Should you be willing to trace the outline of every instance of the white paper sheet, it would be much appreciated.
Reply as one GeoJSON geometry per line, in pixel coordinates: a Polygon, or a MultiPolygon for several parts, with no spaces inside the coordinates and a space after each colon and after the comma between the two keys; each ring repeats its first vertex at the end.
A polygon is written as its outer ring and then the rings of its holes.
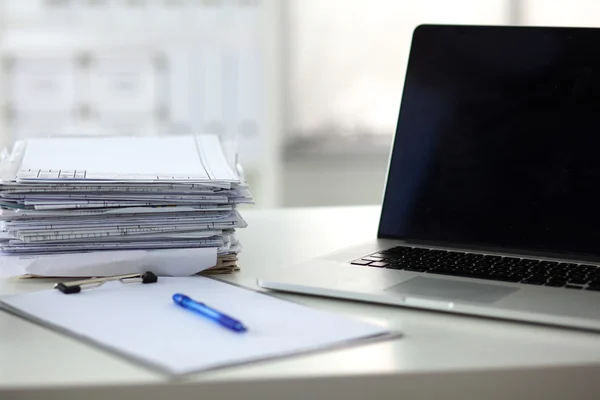
{"type": "Polygon", "coordinates": [[[69,216],[86,217],[103,215],[110,216],[114,215],[137,214],[160,214],[169,213],[192,212],[225,211],[234,209],[231,205],[209,205],[205,206],[199,205],[188,207],[184,206],[172,207],[142,207],[120,208],[106,208],[94,210],[60,210],[52,211],[46,210],[42,211],[22,209],[20,210],[0,210],[0,216],[4,218],[13,220],[19,218],[29,218],[60,217],[69,216]]]}
{"type": "Polygon", "coordinates": [[[40,254],[44,255],[52,253],[77,252],[120,250],[162,249],[196,248],[217,247],[227,247],[225,237],[215,237],[217,238],[196,239],[187,241],[155,240],[157,241],[112,242],[108,243],[99,241],[90,241],[74,243],[66,242],[61,242],[54,244],[32,242],[23,246],[17,245],[5,246],[1,246],[2,251],[7,254],[40,254]]]}
{"type": "Polygon", "coordinates": [[[71,254],[61,254],[26,256],[0,256],[0,276],[14,276],[26,274],[43,276],[68,277],[110,276],[151,271],[158,275],[167,276],[188,276],[192,275],[216,265],[217,259],[217,248],[188,248],[178,249],[107,251],[71,254]]]}
{"type": "Polygon", "coordinates": [[[40,179],[49,180],[58,179],[89,180],[137,179],[144,180],[170,179],[177,180],[195,180],[240,181],[227,163],[217,137],[213,135],[185,135],[177,136],[146,137],[142,140],[138,137],[74,138],[29,139],[16,177],[20,179],[40,179]]]}
{"type": "Polygon", "coordinates": [[[27,260],[21,259],[18,257],[0,256],[0,279],[20,276],[26,274],[26,267],[30,262],[27,260]]]}
{"type": "Polygon", "coordinates": [[[174,374],[181,374],[218,367],[344,345],[363,339],[389,337],[390,332],[381,327],[306,307],[203,277],[161,278],[154,284],[123,284],[116,282],[109,282],[100,287],[72,295],[67,295],[55,290],[6,297],[1,300],[6,307],[19,314],[67,332],[164,371],[174,374]],[[171,296],[176,293],[183,293],[241,321],[247,326],[248,332],[241,334],[230,331],[208,319],[175,305],[171,296]]]}

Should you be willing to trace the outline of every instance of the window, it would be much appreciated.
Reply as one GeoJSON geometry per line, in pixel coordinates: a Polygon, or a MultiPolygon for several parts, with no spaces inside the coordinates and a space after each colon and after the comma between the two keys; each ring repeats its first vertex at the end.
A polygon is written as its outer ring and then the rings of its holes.
{"type": "Polygon", "coordinates": [[[418,1],[404,0],[293,0],[287,2],[289,19],[288,90],[289,114],[288,141],[292,147],[310,144],[321,147],[331,143],[338,148],[341,142],[357,142],[363,150],[366,139],[374,147],[379,143],[387,146],[395,128],[412,32],[417,25],[427,23],[504,24],[511,22],[512,0],[422,0],[418,1]]]}

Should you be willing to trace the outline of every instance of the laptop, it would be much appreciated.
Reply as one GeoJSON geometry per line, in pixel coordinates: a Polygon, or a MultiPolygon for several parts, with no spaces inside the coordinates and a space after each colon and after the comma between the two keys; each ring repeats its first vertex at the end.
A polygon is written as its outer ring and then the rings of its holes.
{"type": "Polygon", "coordinates": [[[286,267],[258,281],[259,286],[269,289],[449,312],[595,330],[600,330],[600,51],[600,29],[544,27],[422,25],[414,30],[377,235],[370,243],[343,249],[299,265],[286,267]]]}

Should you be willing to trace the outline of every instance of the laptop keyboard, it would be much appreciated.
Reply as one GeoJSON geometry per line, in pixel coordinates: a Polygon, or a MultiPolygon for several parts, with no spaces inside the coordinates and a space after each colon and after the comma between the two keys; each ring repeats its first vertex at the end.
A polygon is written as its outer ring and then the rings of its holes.
{"type": "Polygon", "coordinates": [[[534,259],[482,254],[454,251],[399,246],[390,249],[373,253],[350,262],[355,265],[444,275],[518,283],[524,284],[584,290],[600,291],[600,268],[595,265],[538,260],[534,259]]]}

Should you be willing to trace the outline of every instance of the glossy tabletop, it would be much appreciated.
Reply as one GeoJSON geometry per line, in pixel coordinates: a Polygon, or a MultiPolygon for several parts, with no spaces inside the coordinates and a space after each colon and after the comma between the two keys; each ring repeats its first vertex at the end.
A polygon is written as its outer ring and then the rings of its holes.
{"type": "MultiPolygon", "coordinates": [[[[89,398],[105,398],[120,394],[128,398],[175,396],[195,398],[201,391],[203,399],[242,395],[246,398],[282,398],[281,391],[289,398],[326,398],[336,394],[359,399],[371,393],[380,398],[425,398],[444,394],[448,399],[476,395],[482,398],[533,398],[539,395],[545,398],[597,398],[594,381],[600,370],[600,334],[385,306],[288,294],[277,295],[306,305],[381,324],[405,332],[400,339],[222,369],[189,376],[177,381],[72,338],[0,311],[0,399],[20,398],[78,398],[84,394],[89,398]]],[[[275,269],[371,239],[376,235],[379,207],[365,206],[241,211],[250,226],[238,232],[244,249],[240,256],[241,271],[233,275],[218,277],[256,290],[256,279],[275,269]]],[[[11,278],[0,280],[0,295],[26,292],[52,287],[52,280],[20,280],[11,278]]]]}

